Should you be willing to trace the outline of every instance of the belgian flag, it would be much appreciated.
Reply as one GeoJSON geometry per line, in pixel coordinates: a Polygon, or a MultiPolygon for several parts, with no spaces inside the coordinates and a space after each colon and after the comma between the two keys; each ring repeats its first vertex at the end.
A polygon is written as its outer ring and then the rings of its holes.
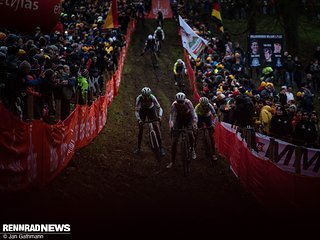
{"type": "Polygon", "coordinates": [[[103,27],[102,27],[103,29],[116,28],[119,26],[118,23],[118,15],[117,4],[117,0],[112,0],[111,4],[110,9],[105,20],[103,27]]]}
{"type": "Polygon", "coordinates": [[[213,6],[213,10],[212,11],[211,16],[213,16],[215,23],[216,21],[217,27],[221,32],[224,32],[224,27],[223,29],[221,14],[219,9],[219,5],[218,2],[214,2],[213,6]]]}

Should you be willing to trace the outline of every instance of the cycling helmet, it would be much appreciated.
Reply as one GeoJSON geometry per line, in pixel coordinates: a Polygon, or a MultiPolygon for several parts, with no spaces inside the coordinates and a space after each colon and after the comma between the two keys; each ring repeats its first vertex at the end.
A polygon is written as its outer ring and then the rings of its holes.
{"type": "Polygon", "coordinates": [[[178,92],[176,95],[176,100],[179,101],[184,101],[186,99],[186,95],[182,92],[178,92]]]}
{"type": "Polygon", "coordinates": [[[159,26],[158,25],[157,30],[161,30],[161,27],[159,26]]]}
{"type": "Polygon", "coordinates": [[[181,64],[183,63],[182,59],[178,59],[177,62],[181,64]]]}
{"type": "Polygon", "coordinates": [[[150,33],[150,35],[148,35],[148,39],[151,40],[153,39],[153,37],[150,33]]]}
{"type": "Polygon", "coordinates": [[[141,90],[141,94],[144,96],[149,96],[151,93],[151,89],[147,87],[145,87],[141,90]]]}
{"type": "Polygon", "coordinates": [[[199,101],[202,106],[205,106],[209,104],[209,101],[207,97],[201,97],[199,101]]]}

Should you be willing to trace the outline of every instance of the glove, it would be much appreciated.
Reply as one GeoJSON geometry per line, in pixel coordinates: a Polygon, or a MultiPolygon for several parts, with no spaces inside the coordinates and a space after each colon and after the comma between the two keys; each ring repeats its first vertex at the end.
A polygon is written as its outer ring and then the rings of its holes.
{"type": "Polygon", "coordinates": [[[138,119],[138,123],[139,125],[143,125],[143,121],[140,119],[138,119]]]}
{"type": "Polygon", "coordinates": [[[173,127],[173,122],[171,121],[169,121],[169,128],[172,129],[173,127]]]}
{"type": "Polygon", "coordinates": [[[158,120],[161,125],[161,122],[162,118],[160,117],[158,117],[158,120]]]}

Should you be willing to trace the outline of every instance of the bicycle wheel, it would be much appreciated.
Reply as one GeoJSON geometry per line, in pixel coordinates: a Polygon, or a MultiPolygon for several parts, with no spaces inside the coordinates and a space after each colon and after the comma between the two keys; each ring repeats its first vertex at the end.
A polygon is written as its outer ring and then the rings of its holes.
{"type": "Polygon", "coordinates": [[[180,92],[184,92],[184,82],[181,75],[178,75],[177,82],[177,91],[180,92]]]}
{"type": "Polygon", "coordinates": [[[190,151],[188,142],[184,139],[181,142],[181,158],[183,166],[184,176],[187,176],[190,172],[190,151]]]}
{"type": "Polygon", "coordinates": [[[151,147],[154,152],[156,156],[157,161],[160,165],[161,160],[160,149],[157,137],[155,131],[151,131],[149,135],[151,147]]]}
{"type": "Polygon", "coordinates": [[[158,64],[156,54],[155,52],[151,52],[151,61],[153,68],[157,68],[158,66],[158,64]]]}
{"type": "Polygon", "coordinates": [[[211,138],[209,134],[209,133],[208,129],[204,129],[204,139],[206,150],[206,154],[209,159],[210,164],[213,168],[214,164],[212,157],[213,153],[211,138]]]}

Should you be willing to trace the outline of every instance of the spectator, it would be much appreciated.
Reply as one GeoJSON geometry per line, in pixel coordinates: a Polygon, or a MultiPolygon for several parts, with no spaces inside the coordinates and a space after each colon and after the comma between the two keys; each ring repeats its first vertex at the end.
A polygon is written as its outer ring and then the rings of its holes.
{"type": "Polygon", "coordinates": [[[287,104],[291,105],[292,104],[295,102],[294,94],[292,92],[292,87],[288,87],[286,91],[287,104]]]}
{"type": "Polygon", "coordinates": [[[260,125],[260,132],[264,134],[270,134],[270,127],[272,116],[272,110],[270,106],[265,103],[267,102],[263,102],[264,105],[263,106],[261,109],[258,122],[256,123],[260,125]]]}
{"type": "Polygon", "coordinates": [[[286,86],[282,86],[278,96],[279,96],[279,100],[282,106],[286,105],[287,103],[287,98],[286,91],[287,93],[287,88],[286,86]]]}
{"type": "Polygon", "coordinates": [[[285,74],[286,84],[288,86],[293,86],[294,79],[295,63],[292,59],[292,56],[290,55],[288,55],[287,59],[284,65],[285,74]]]}
{"type": "Polygon", "coordinates": [[[301,62],[298,57],[299,56],[295,56],[294,61],[295,66],[294,67],[294,77],[295,83],[296,83],[298,88],[302,88],[301,87],[303,72],[303,66],[301,62]]]}
{"type": "Polygon", "coordinates": [[[314,59],[313,63],[310,67],[310,72],[312,75],[313,82],[315,83],[315,90],[319,92],[320,90],[320,67],[319,63],[317,59],[314,59]]]}
{"type": "Polygon", "coordinates": [[[289,136],[291,136],[292,132],[292,125],[289,118],[284,109],[282,106],[278,106],[277,108],[276,106],[276,112],[274,116],[272,117],[270,125],[270,133],[273,137],[285,140],[289,140],[289,136]]]}
{"type": "Polygon", "coordinates": [[[294,131],[294,142],[299,145],[302,145],[306,147],[311,147],[315,146],[317,139],[317,131],[315,125],[309,121],[309,116],[308,112],[304,111],[302,115],[302,117],[301,121],[297,123],[297,124],[294,131]]]}

